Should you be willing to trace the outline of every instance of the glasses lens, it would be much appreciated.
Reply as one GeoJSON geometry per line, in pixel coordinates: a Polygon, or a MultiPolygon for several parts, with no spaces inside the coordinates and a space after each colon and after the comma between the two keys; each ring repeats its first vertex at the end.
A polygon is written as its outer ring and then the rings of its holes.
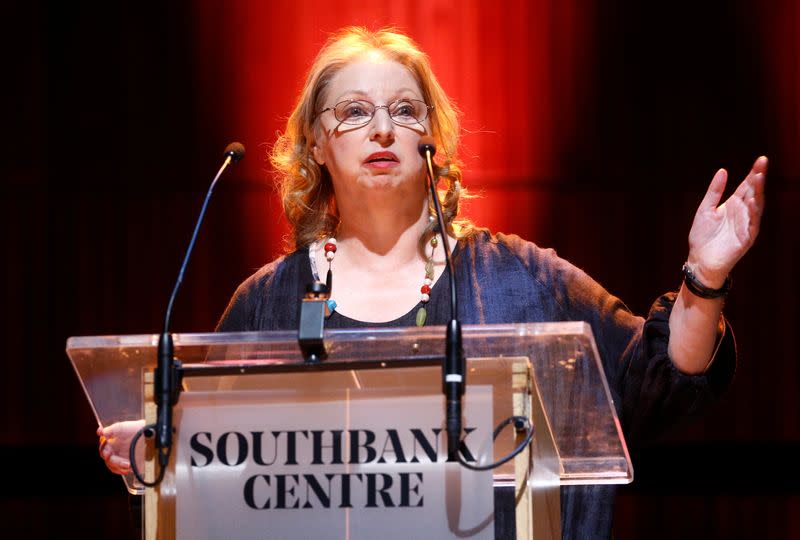
{"type": "Polygon", "coordinates": [[[362,101],[347,101],[337,104],[334,108],[334,114],[337,120],[346,124],[355,125],[360,125],[369,122],[374,113],[374,105],[368,102],[362,101]]]}
{"type": "Polygon", "coordinates": [[[422,122],[427,118],[428,112],[428,106],[420,100],[408,99],[399,100],[389,105],[389,113],[392,119],[399,124],[413,124],[422,122]]]}
{"type": "Polygon", "coordinates": [[[423,101],[412,99],[402,99],[385,106],[376,106],[369,101],[353,100],[344,101],[335,105],[333,109],[335,118],[340,122],[351,125],[362,125],[367,123],[373,118],[376,108],[386,108],[393,121],[398,124],[415,124],[424,121],[428,116],[429,108],[423,101]]]}

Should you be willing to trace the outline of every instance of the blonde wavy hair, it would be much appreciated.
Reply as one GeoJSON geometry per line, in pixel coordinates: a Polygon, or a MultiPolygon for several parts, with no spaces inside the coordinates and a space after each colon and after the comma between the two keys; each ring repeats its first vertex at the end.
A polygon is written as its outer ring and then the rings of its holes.
{"type": "MultiPolygon", "coordinates": [[[[440,193],[443,213],[448,231],[463,236],[473,229],[467,220],[457,220],[460,201],[466,194],[461,185],[461,172],[457,155],[459,136],[458,111],[441,87],[431,69],[429,60],[412,39],[390,28],[383,29],[373,32],[361,27],[346,27],[332,36],[318,54],[309,72],[295,108],[288,119],[285,132],[279,135],[270,155],[270,160],[278,174],[278,187],[282,200],[285,214],[293,230],[293,236],[289,248],[303,247],[326,236],[335,234],[339,221],[330,174],[325,166],[320,166],[313,158],[312,151],[315,141],[315,123],[326,98],[326,91],[335,75],[348,63],[367,54],[377,54],[382,58],[398,62],[410,71],[420,88],[425,102],[433,107],[430,116],[432,134],[437,146],[436,173],[447,185],[440,193]]],[[[421,246],[434,234],[435,224],[431,222],[420,240],[421,246]]]]}

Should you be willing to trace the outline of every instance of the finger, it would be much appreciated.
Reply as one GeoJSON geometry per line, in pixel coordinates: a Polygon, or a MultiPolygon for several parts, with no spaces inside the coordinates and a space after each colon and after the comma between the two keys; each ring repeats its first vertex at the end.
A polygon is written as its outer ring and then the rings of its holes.
{"type": "Polygon", "coordinates": [[[753,200],[758,204],[763,207],[765,199],[765,190],[766,178],[764,173],[759,172],[748,177],[747,181],[749,185],[749,189],[747,196],[743,197],[746,202],[752,200],[753,200]]]}
{"type": "Polygon", "coordinates": [[[123,458],[119,456],[113,455],[108,459],[108,463],[119,469],[126,469],[130,468],[130,463],[128,459],[123,458]]]}
{"type": "Polygon", "coordinates": [[[765,156],[759,156],[756,160],[751,170],[751,172],[766,174],[768,167],[768,158],[765,156]]]}
{"type": "Polygon", "coordinates": [[[752,181],[753,198],[758,203],[762,210],[765,203],[765,196],[764,192],[766,180],[767,157],[762,157],[757,160],[754,166],[754,171],[759,164],[763,160],[762,166],[760,166],[758,172],[753,176],[752,181]]]}
{"type": "Polygon", "coordinates": [[[104,460],[106,466],[109,470],[115,474],[120,474],[124,475],[130,473],[130,464],[128,460],[123,458],[119,456],[113,456],[109,458],[104,460]]]}
{"type": "Polygon", "coordinates": [[[101,426],[99,426],[96,431],[96,435],[98,436],[102,436],[103,432],[103,427],[101,426]]]}
{"type": "Polygon", "coordinates": [[[759,204],[755,199],[750,199],[746,204],[748,209],[750,213],[750,218],[751,232],[755,224],[756,229],[760,226],[760,222],[763,212],[763,205],[759,204]]]}
{"type": "Polygon", "coordinates": [[[124,467],[113,464],[106,462],[107,467],[112,473],[120,475],[125,475],[130,474],[131,470],[130,466],[124,467]]]}
{"type": "Polygon", "coordinates": [[[699,209],[713,209],[718,206],[725,188],[727,181],[727,171],[724,169],[719,169],[712,179],[707,191],[700,205],[699,209]]]}
{"type": "Polygon", "coordinates": [[[759,190],[763,190],[767,170],[768,162],[766,156],[761,156],[756,160],[747,176],[734,192],[733,196],[737,196],[746,199],[752,197],[756,197],[759,190]]]}

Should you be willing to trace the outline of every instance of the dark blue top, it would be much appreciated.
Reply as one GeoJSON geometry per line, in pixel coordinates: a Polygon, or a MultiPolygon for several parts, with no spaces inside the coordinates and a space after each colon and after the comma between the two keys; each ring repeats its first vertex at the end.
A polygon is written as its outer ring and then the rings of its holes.
{"type": "MultiPolygon", "coordinates": [[[[627,443],[633,447],[658,435],[683,419],[697,414],[730,384],[735,368],[735,346],[732,333],[727,325],[710,368],[703,375],[691,376],[680,373],[668,357],[669,314],[676,296],[672,292],[657,299],[646,320],[633,315],[625,305],[582,271],[556,255],[553,250],[541,248],[516,236],[492,235],[485,231],[459,241],[453,254],[459,297],[459,317],[463,324],[586,321],[591,325],[627,443]]],[[[267,264],[240,285],[220,321],[217,331],[254,331],[291,330],[297,328],[300,302],[306,287],[313,279],[307,249],[301,249],[267,264]]],[[[610,538],[614,496],[613,485],[563,487],[561,505],[563,538],[610,538]]],[[[448,275],[446,270],[431,291],[426,325],[444,325],[450,320],[448,275]]],[[[363,323],[334,312],[325,325],[330,328],[415,325],[416,307],[404,316],[386,323],[363,323]]]]}

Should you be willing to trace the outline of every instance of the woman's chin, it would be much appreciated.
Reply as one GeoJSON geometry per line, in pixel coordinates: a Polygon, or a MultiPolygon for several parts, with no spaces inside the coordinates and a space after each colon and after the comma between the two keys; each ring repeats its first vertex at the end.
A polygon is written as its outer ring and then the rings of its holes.
{"type": "Polygon", "coordinates": [[[373,190],[381,190],[392,191],[408,189],[413,180],[399,175],[387,172],[385,173],[372,173],[361,178],[359,183],[364,187],[373,190]]]}

